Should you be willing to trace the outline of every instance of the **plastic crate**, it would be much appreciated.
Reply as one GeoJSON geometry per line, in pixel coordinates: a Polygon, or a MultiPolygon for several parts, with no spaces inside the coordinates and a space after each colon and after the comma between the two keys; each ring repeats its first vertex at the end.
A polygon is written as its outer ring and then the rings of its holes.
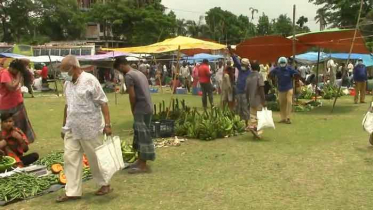
{"type": "Polygon", "coordinates": [[[175,124],[174,120],[159,120],[161,121],[156,121],[151,123],[151,134],[153,138],[163,138],[172,137],[174,134],[174,124],[175,124]]]}

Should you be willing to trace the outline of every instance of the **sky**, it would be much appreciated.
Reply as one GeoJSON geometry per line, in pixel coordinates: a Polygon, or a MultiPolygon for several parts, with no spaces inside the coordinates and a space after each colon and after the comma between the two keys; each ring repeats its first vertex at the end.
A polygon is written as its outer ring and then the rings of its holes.
{"type": "Polygon", "coordinates": [[[254,22],[257,22],[259,16],[264,12],[271,19],[277,18],[281,14],[286,14],[292,18],[293,10],[293,5],[296,4],[296,20],[301,16],[307,17],[309,21],[305,24],[313,31],[318,31],[319,27],[314,18],[316,14],[318,7],[312,3],[309,3],[308,0],[162,0],[163,5],[168,8],[174,11],[179,19],[189,19],[198,21],[199,17],[204,14],[210,9],[214,7],[220,7],[224,10],[228,10],[237,15],[245,15],[251,17],[251,13],[248,8],[252,7],[258,9],[259,13],[254,15],[254,22]]]}

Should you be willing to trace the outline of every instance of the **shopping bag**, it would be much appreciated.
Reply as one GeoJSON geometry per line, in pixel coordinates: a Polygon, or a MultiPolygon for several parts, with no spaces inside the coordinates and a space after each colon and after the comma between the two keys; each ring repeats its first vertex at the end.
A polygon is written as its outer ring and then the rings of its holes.
{"type": "Polygon", "coordinates": [[[95,149],[95,151],[97,158],[99,168],[101,173],[102,173],[103,177],[106,182],[109,182],[112,177],[115,173],[116,172],[124,168],[124,164],[122,155],[120,138],[117,136],[113,137],[109,136],[110,137],[105,137],[104,140],[103,144],[95,149]]]}
{"type": "Polygon", "coordinates": [[[362,122],[363,129],[366,131],[370,134],[372,134],[373,132],[373,107],[372,109],[373,105],[373,102],[372,102],[367,113],[365,115],[362,122]]]}
{"type": "Polygon", "coordinates": [[[257,113],[258,123],[257,130],[262,130],[266,128],[271,128],[275,129],[275,126],[272,115],[272,111],[267,109],[268,108],[263,108],[262,111],[258,111],[257,113]]]}

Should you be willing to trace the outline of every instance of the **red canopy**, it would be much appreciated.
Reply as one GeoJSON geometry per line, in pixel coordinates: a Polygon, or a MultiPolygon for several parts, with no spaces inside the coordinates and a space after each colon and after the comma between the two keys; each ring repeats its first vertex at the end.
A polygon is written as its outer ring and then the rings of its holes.
{"type": "MultiPolygon", "coordinates": [[[[300,42],[308,46],[312,47],[316,46],[321,48],[343,53],[349,53],[351,46],[355,30],[330,30],[326,31],[313,33],[301,34],[296,36],[296,39],[300,42]]],[[[364,39],[360,32],[361,31],[357,31],[356,39],[355,40],[352,53],[369,54],[370,52],[366,47],[364,39]]]]}
{"type": "MultiPolygon", "coordinates": [[[[267,63],[277,61],[278,58],[282,56],[288,57],[292,56],[293,52],[292,45],[292,40],[286,38],[281,36],[260,36],[262,37],[257,37],[249,39],[237,45],[236,49],[236,53],[243,58],[248,58],[251,60],[256,60],[262,63],[267,63]]],[[[296,53],[303,53],[307,51],[308,47],[298,42],[296,44],[296,53]]]]}
{"type": "MultiPolygon", "coordinates": [[[[287,38],[280,36],[263,36],[249,39],[237,45],[236,53],[243,58],[248,58],[251,60],[257,60],[262,63],[271,62],[275,62],[281,56],[289,57],[293,54],[291,37],[287,38]]],[[[330,30],[326,31],[302,34],[296,35],[296,53],[298,54],[306,52],[310,47],[318,47],[337,52],[349,53],[354,34],[354,30],[330,30]]],[[[364,39],[358,30],[352,53],[357,53],[366,54],[370,53],[365,44],[364,39]]]]}

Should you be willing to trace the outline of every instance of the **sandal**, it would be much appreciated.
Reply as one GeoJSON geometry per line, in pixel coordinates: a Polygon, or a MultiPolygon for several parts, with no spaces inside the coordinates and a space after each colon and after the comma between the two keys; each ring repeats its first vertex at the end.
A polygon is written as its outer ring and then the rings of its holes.
{"type": "Polygon", "coordinates": [[[111,193],[113,191],[112,187],[111,189],[109,184],[108,186],[103,186],[97,191],[95,193],[96,196],[101,196],[111,193]]]}
{"type": "Polygon", "coordinates": [[[277,123],[286,123],[288,121],[284,120],[282,120],[277,123]]]}
{"type": "Polygon", "coordinates": [[[128,172],[130,174],[136,174],[147,173],[151,173],[151,169],[148,167],[145,168],[147,169],[141,169],[138,167],[132,167],[134,168],[130,168],[128,172]]]}
{"type": "Polygon", "coordinates": [[[260,140],[261,138],[261,137],[256,130],[252,129],[250,130],[252,134],[253,134],[255,138],[260,140]]]}
{"type": "Polygon", "coordinates": [[[287,119],[285,123],[288,124],[292,124],[290,119],[287,119]]]}
{"type": "Polygon", "coordinates": [[[59,196],[56,200],[57,203],[61,203],[69,201],[77,200],[81,199],[81,196],[67,196],[65,193],[63,196],[59,196]]]}

